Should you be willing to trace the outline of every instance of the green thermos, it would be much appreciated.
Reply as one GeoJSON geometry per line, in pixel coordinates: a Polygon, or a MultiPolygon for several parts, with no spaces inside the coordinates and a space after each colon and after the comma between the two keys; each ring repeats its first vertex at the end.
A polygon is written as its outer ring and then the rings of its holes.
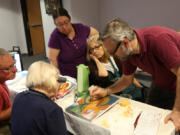
{"type": "Polygon", "coordinates": [[[88,66],[83,65],[85,64],[81,64],[77,66],[77,96],[80,97],[84,97],[88,95],[89,93],[88,89],[89,87],[89,70],[88,66]]]}

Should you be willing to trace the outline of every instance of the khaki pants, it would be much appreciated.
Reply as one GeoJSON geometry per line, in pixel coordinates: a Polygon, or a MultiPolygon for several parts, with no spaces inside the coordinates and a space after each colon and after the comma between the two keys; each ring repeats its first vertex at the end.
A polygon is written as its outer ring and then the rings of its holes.
{"type": "Polygon", "coordinates": [[[9,121],[0,121],[0,135],[11,135],[10,127],[9,124],[10,126],[9,121]]]}

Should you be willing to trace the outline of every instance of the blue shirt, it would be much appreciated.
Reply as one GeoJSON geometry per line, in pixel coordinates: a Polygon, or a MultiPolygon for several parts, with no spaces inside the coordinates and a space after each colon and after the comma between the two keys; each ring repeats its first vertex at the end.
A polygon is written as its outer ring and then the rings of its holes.
{"type": "Polygon", "coordinates": [[[18,94],[15,98],[12,109],[11,122],[11,127],[12,135],[66,135],[68,134],[66,128],[65,122],[62,109],[55,103],[44,94],[31,89],[28,91],[26,91],[18,94]]]}

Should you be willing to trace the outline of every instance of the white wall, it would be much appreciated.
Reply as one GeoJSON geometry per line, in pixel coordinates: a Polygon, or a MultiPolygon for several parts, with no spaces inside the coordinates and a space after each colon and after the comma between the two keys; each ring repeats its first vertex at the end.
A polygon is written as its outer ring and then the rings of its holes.
{"type": "Polygon", "coordinates": [[[43,26],[44,36],[45,44],[46,54],[47,56],[48,50],[48,41],[51,33],[55,27],[52,16],[47,14],[46,15],[45,6],[44,0],[40,0],[41,13],[43,26]]]}
{"type": "Polygon", "coordinates": [[[180,0],[172,0],[174,1],[166,0],[99,0],[101,1],[100,8],[100,24],[101,28],[99,29],[103,30],[102,29],[106,23],[108,21],[114,18],[119,17],[127,22],[132,26],[135,28],[142,28],[154,25],[160,25],[168,27],[176,30],[180,30],[180,14],[179,16],[180,10],[180,0]]]}
{"type": "MultiPolygon", "coordinates": [[[[119,17],[126,21],[135,28],[141,28],[154,25],[160,25],[164,26],[169,27],[176,30],[180,30],[180,19],[179,15],[180,11],[180,0],[175,0],[171,1],[167,0],[135,0],[137,1],[129,0],[62,0],[64,8],[66,8],[69,12],[72,17],[72,22],[77,23],[82,23],[93,27],[101,31],[106,23],[110,20],[116,17],[119,17]]],[[[0,0],[0,19],[1,17],[0,26],[0,47],[4,48],[11,51],[13,45],[19,45],[21,49],[22,53],[27,53],[27,48],[24,29],[22,14],[20,4],[20,0],[0,0]]],[[[42,18],[44,30],[44,35],[46,50],[47,54],[47,47],[49,38],[51,33],[55,27],[53,21],[52,16],[45,13],[45,9],[44,0],[40,0],[42,18]]]]}
{"type": "Polygon", "coordinates": [[[24,31],[24,27],[23,22],[21,9],[19,0],[0,0],[0,19],[1,17],[0,26],[0,47],[5,49],[8,50],[12,50],[12,46],[16,45],[20,46],[22,53],[27,53],[25,35],[24,31]]]}
{"type": "Polygon", "coordinates": [[[72,23],[81,23],[85,24],[89,26],[91,26],[97,29],[99,29],[100,25],[99,27],[100,22],[99,15],[100,17],[99,10],[100,5],[99,0],[68,0],[70,1],[66,0],[63,0],[64,9],[65,7],[69,12],[70,16],[71,14],[72,19],[72,23]],[[68,5],[69,4],[71,5],[68,5]],[[71,9],[68,9],[69,8],[71,9]]]}

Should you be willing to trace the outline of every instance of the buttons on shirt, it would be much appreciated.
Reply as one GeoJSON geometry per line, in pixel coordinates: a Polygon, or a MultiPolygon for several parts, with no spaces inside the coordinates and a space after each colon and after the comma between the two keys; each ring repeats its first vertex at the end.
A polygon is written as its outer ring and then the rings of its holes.
{"type": "Polygon", "coordinates": [[[79,49],[75,42],[74,41],[73,39],[72,42],[73,46],[77,49],[79,49]]]}

